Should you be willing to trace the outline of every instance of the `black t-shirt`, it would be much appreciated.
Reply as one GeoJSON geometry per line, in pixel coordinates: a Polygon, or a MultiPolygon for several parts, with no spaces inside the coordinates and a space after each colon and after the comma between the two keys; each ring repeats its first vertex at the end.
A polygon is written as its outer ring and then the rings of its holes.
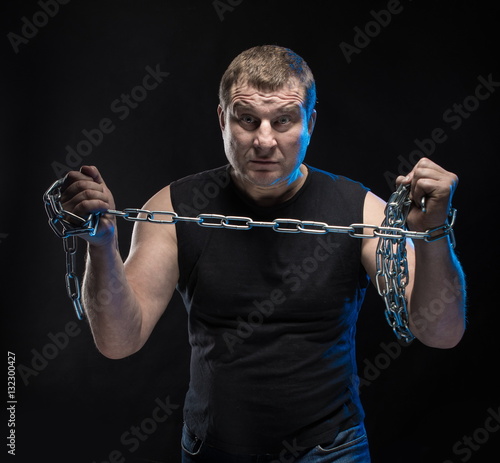
{"type": "MultiPolygon", "coordinates": [[[[250,454],[279,452],[286,441],[308,448],[333,439],[339,429],[361,422],[364,415],[359,399],[354,340],[357,317],[369,279],[361,263],[361,240],[337,233],[318,234],[280,233],[268,228],[253,227],[249,230],[232,230],[199,226],[193,223],[177,222],[176,227],[178,242],[180,276],[178,287],[189,313],[189,338],[192,349],[190,386],[185,401],[184,418],[189,429],[208,444],[231,453],[250,454]]],[[[308,176],[303,186],[290,200],[273,207],[259,207],[237,189],[229,176],[229,165],[191,176],[171,183],[173,209],[180,215],[216,214],[249,217],[255,221],[268,222],[278,218],[297,219],[344,226],[363,222],[363,205],[367,189],[357,182],[307,166],[308,176]]],[[[289,227],[285,222],[280,222],[280,227],[289,227]]],[[[243,226],[245,221],[231,222],[243,226]]]]}

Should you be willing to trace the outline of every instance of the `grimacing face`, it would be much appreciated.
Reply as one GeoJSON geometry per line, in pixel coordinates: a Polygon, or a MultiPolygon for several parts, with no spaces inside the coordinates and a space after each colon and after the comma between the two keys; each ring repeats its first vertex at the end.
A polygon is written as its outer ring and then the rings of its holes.
{"type": "Polygon", "coordinates": [[[232,175],[237,184],[252,195],[252,192],[275,191],[285,190],[306,175],[306,169],[302,165],[313,130],[316,118],[316,110],[308,117],[305,104],[304,89],[297,83],[273,92],[262,91],[245,84],[233,85],[230,102],[225,110],[219,105],[218,112],[224,143],[225,152],[232,169],[232,175]]]}

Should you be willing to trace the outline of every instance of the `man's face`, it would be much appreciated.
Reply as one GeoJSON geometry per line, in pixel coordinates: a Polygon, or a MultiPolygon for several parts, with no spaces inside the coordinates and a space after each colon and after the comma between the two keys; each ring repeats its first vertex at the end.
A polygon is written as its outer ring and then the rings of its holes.
{"type": "Polygon", "coordinates": [[[223,136],[226,155],[233,169],[233,175],[242,188],[265,189],[285,188],[301,176],[300,167],[304,159],[313,129],[316,116],[315,110],[308,119],[306,112],[304,90],[298,84],[273,92],[264,92],[244,84],[236,85],[232,88],[231,97],[228,107],[224,111],[219,105],[218,112],[223,136]]]}

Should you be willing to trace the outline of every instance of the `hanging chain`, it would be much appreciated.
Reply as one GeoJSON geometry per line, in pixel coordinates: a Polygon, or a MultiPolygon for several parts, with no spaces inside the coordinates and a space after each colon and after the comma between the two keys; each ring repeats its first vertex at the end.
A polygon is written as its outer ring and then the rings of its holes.
{"type": "MultiPolygon", "coordinates": [[[[387,321],[398,338],[410,343],[414,338],[409,328],[409,320],[405,291],[409,281],[408,265],[406,251],[406,239],[420,239],[430,242],[449,236],[453,247],[455,247],[453,228],[456,217],[456,209],[451,208],[448,222],[441,226],[421,232],[411,231],[406,228],[406,221],[411,205],[408,185],[400,185],[390,198],[385,209],[385,218],[380,226],[368,224],[357,223],[346,226],[336,226],[322,222],[284,218],[278,218],[272,221],[255,221],[248,217],[213,214],[200,214],[195,217],[180,216],[174,211],[153,211],[142,209],[129,208],[121,210],[107,210],[104,214],[119,217],[129,221],[172,225],[181,222],[195,223],[200,226],[210,228],[223,228],[235,230],[249,230],[253,228],[268,228],[276,232],[287,233],[325,234],[330,233],[346,234],[353,238],[368,239],[379,239],[376,252],[376,283],[378,292],[383,298],[386,306],[385,313],[387,321]]],[[[62,238],[66,259],[66,285],[67,293],[72,302],[78,318],[83,320],[84,312],[81,302],[80,283],[76,271],[75,259],[77,248],[77,236],[88,234],[93,237],[97,230],[100,216],[104,213],[92,214],[85,219],[63,209],[61,203],[61,190],[63,178],[52,184],[43,197],[46,211],[49,218],[49,224],[58,237],[62,238]]]]}
{"type": "MultiPolygon", "coordinates": [[[[376,253],[376,281],[378,292],[383,298],[386,306],[385,311],[386,320],[392,328],[398,339],[402,339],[408,343],[415,339],[409,328],[409,320],[407,308],[407,300],[405,294],[409,276],[405,239],[402,235],[401,238],[390,239],[381,237],[378,243],[376,253]]],[[[405,228],[406,219],[412,204],[406,188],[400,186],[390,197],[386,206],[384,219],[381,225],[397,228],[405,228]]]]}
{"type": "Polygon", "coordinates": [[[79,279],[76,273],[76,262],[77,238],[74,236],[63,237],[63,246],[66,257],[66,273],[65,277],[67,294],[71,301],[75,310],[78,319],[82,320],[84,317],[84,311],[81,302],[81,296],[79,279]]]}

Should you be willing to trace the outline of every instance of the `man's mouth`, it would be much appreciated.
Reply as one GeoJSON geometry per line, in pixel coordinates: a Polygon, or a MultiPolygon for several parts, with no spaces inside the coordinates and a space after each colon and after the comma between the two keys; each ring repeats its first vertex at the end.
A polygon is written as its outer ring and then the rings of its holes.
{"type": "Polygon", "coordinates": [[[253,163],[264,165],[270,165],[279,163],[277,161],[267,160],[251,160],[252,164],[253,163]]]}

